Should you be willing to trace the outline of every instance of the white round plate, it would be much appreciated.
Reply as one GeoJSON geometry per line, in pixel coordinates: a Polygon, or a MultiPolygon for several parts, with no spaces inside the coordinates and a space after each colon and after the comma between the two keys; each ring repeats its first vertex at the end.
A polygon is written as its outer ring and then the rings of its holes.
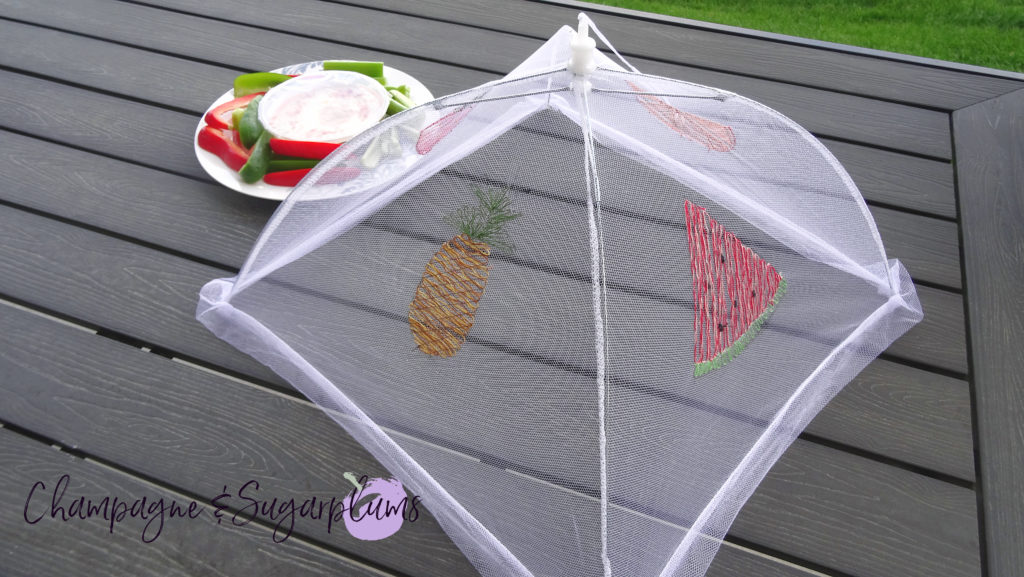
{"type": "MultiPolygon", "coordinates": [[[[197,141],[199,132],[207,124],[201,117],[194,135],[194,149],[199,163],[206,172],[219,183],[235,191],[255,197],[273,200],[284,200],[291,191],[291,187],[269,185],[261,181],[251,184],[243,182],[237,172],[228,167],[216,155],[200,148],[197,141]]],[[[404,84],[409,87],[412,101],[418,105],[434,100],[433,95],[423,84],[413,77],[401,71],[384,65],[384,74],[390,85],[397,86],[404,84]]],[[[322,69],[322,60],[283,67],[272,71],[285,74],[302,74],[309,71],[322,69]]],[[[229,90],[210,105],[207,112],[233,99],[233,90],[229,90]]]]}

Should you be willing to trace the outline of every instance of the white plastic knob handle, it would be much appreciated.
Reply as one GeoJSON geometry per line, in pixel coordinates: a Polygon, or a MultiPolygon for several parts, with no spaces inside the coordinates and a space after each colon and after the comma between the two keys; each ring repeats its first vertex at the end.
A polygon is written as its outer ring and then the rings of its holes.
{"type": "Polygon", "coordinates": [[[596,49],[596,41],[589,36],[589,27],[587,21],[581,17],[577,32],[570,43],[572,54],[567,69],[577,75],[586,76],[590,75],[596,68],[594,53],[596,49]]]}

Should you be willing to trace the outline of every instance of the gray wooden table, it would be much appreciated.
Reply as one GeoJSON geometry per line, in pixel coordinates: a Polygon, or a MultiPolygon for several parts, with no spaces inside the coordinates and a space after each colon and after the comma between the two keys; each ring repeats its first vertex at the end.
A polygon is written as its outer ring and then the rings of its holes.
{"type": "MultiPolygon", "coordinates": [[[[470,576],[476,573],[427,514],[382,541],[362,541],[323,521],[302,520],[284,542],[273,542],[278,518],[270,513],[238,527],[212,513],[211,499],[256,480],[260,498],[296,501],[345,493],[344,472],[384,473],[360,446],[274,374],[211,335],[192,318],[200,285],[235,273],[276,204],[229,192],[211,181],[195,161],[191,140],[199,115],[241,72],[324,58],[379,59],[419,77],[439,96],[502,76],[563,24],[572,24],[581,5],[535,1],[267,0],[0,0],[0,488],[0,575],[345,575],[470,576]],[[81,497],[198,502],[195,519],[167,519],[158,536],[140,520],[54,519],[50,499],[62,475],[69,476],[63,504],[81,497]]],[[[1007,576],[1024,575],[1024,359],[1017,349],[1024,336],[1024,220],[1024,76],[600,8],[587,9],[621,51],[643,71],[718,86],[767,103],[813,131],[847,168],[865,196],[891,256],[902,260],[914,277],[927,318],[874,362],[829,405],[781,459],[739,515],[709,574],[778,577],[1007,576]]]]}

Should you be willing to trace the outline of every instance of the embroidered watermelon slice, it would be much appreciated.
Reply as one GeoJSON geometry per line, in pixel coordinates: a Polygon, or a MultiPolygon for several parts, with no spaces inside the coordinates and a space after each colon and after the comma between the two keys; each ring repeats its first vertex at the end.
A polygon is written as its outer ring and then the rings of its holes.
{"type": "Polygon", "coordinates": [[[737,356],[757,334],[775,309],[786,290],[786,282],[772,266],[739,241],[737,237],[709,216],[704,208],[686,200],[685,209],[693,279],[694,321],[694,373],[696,378],[724,365],[737,356]]]}

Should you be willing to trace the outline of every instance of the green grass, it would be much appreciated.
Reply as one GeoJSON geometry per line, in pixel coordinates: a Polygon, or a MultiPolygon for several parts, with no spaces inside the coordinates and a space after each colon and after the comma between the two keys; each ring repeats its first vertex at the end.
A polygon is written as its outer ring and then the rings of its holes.
{"type": "Polygon", "coordinates": [[[766,31],[1020,72],[1024,72],[1024,0],[849,0],[749,0],[592,0],[598,3],[675,16],[766,31]]]}

